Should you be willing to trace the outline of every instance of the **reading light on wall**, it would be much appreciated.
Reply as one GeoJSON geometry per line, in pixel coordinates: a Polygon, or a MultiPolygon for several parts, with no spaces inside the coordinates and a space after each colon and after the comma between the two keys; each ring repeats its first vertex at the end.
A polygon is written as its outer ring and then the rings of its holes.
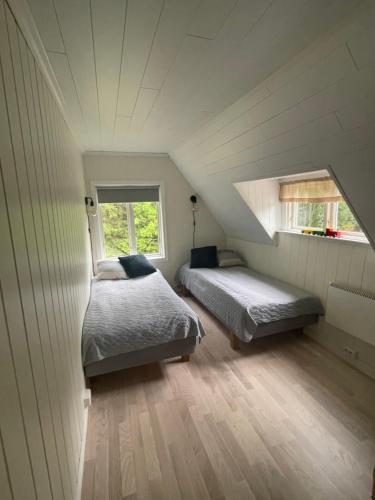
{"type": "Polygon", "coordinates": [[[192,204],[193,224],[193,248],[195,248],[195,240],[196,222],[196,215],[195,215],[198,210],[197,201],[197,197],[196,195],[192,195],[190,198],[190,200],[192,204]]]}
{"type": "Polygon", "coordinates": [[[92,242],[90,225],[90,221],[89,216],[96,216],[96,207],[92,198],[93,197],[85,197],[85,201],[86,211],[88,219],[88,228],[90,243],[91,252],[92,268],[92,272],[94,276],[94,262],[92,242]]]}
{"type": "Polygon", "coordinates": [[[94,216],[96,216],[97,212],[96,211],[96,207],[92,198],[93,197],[85,197],[85,202],[87,215],[94,216]]]}

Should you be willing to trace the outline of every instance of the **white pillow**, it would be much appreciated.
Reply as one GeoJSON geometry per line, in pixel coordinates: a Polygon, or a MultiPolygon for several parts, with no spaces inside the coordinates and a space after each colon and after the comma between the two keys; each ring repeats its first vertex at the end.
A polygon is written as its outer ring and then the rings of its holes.
{"type": "Polygon", "coordinates": [[[219,250],[218,253],[218,263],[219,267],[245,266],[245,262],[243,260],[235,251],[231,250],[219,250]]]}
{"type": "Polygon", "coordinates": [[[97,269],[96,280],[108,280],[129,279],[123,267],[119,262],[114,260],[105,259],[103,260],[97,260],[97,269]]]}

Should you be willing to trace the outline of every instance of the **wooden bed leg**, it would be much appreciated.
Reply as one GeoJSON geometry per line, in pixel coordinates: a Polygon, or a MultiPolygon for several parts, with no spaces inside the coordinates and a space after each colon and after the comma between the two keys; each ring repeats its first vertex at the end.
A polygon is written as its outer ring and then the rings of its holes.
{"type": "Polygon", "coordinates": [[[190,354],[184,354],[186,355],[182,355],[181,358],[181,362],[189,362],[190,360],[190,354]]]}
{"type": "Polygon", "coordinates": [[[230,344],[233,350],[239,350],[240,348],[240,346],[238,338],[235,334],[231,332],[230,335],[230,344]]]}

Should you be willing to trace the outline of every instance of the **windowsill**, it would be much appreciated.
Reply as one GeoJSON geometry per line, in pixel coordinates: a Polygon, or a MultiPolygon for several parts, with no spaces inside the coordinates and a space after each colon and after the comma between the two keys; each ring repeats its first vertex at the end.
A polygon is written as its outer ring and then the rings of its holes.
{"type": "Polygon", "coordinates": [[[291,234],[296,236],[303,237],[313,238],[326,241],[330,241],[348,243],[369,245],[369,241],[365,238],[357,237],[341,236],[343,237],[338,238],[323,236],[308,234],[304,234],[299,231],[280,229],[276,232],[291,234]]]}
{"type": "MultiPolygon", "coordinates": [[[[168,259],[166,256],[160,255],[146,255],[144,256],[149,260],[161,262],[165,262],[169,260],[168,259]]],[[[118,261],[118,257],[108,257],[104,256],[103,259],[108,260],[118,261]]],[[[135,255],[137,254],[133,254],[131,255],[135,255]]]]}
{"type": "Polygon", "coordinates": [[[166,262],[168,260],[166,256],[158,255],[153,255],[151,256],[145,255],[148,260],[151,260],[161,262],[166,262]]]}

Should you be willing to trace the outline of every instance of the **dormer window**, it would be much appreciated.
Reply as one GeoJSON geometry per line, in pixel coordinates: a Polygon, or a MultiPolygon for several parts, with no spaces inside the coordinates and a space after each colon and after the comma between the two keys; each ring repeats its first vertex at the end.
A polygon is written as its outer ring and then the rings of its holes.
{"type": "Polygon", "coordinates": [[[321,170],[280,177],[266,178],[236,183],[234,185],[240,194],[269,236],[273,239],[278,231],[309,234],[327,237],[338,237],[345,240],[354,240],[362,242],[368,241],[350,207],[346,202],[328,170],[321,170]]]}
{"type": "Polygon", "coordinates": [[[333,179],[328,176],[308,179],[280,180],[280,186],[279,199],[282,205],[283,219],[283,228],[288,230],[302,231],[300,230],[325,231],[328,229],[346,236],[359,237],[365,237],[360,227],[347,204],[344,200],[333,179]]]}

